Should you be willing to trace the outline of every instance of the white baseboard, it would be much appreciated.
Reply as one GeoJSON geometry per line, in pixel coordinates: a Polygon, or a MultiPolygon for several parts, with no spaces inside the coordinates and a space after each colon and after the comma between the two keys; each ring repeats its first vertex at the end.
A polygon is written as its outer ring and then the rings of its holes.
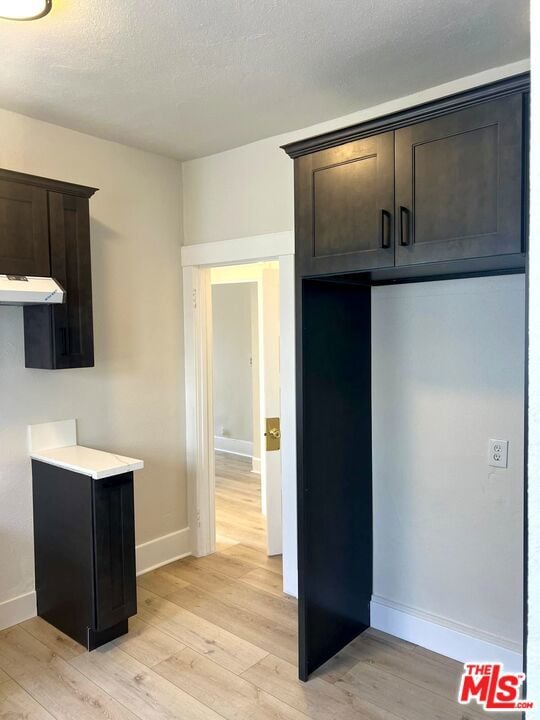
{"type": "Polygon", "coordinates": [[[184,528],[184,529],[165,535],[141,544],[136,547],[136,564],[137,576],[167,564],[192,554],[191,535],[190,528],[184,528]]]}
{"type": "Polygon", "coordinates": [[[13,626],[30,618],[36,616],[36,594],[34,590],[30,592],[0,603],[0,630],[13,626]]]}
{"type": "Polygon", "coordinates": [[[219,436],[214,436],[214,449],[220,451],[252,458],[253,454],[253,443],[250,441],[240,440],[232,438],[219,436]]]}
{"type": "Polygon", "coordinates": [[[256,474],[260,474],[261,472],[261,459],[258,457],[252,457],[252,468],[251,472],[255,473],[256,474]]]}
{"type": "Polygon", "coordinates": [[[445,619],[423,613],[382,598],[374,596],[371,602],[371,626],[374,628],[461,662],[471,661],[490,662],[502,662],[508,671],[522,671],[522,652],[516,644],[486,633],[470,633],[473,629],[445,619]]]}

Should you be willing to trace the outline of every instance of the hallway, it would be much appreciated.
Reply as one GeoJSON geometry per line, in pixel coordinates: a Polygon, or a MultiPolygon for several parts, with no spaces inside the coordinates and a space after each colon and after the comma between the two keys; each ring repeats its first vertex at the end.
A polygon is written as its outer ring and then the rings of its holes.
{"type": "MultiPolygon", "coordinates": [[[[216,501],[216,537],[218,550],[238,543],[264,552],[266,550],[265,519],[261,511],[261,486],[260,475],[251,472],[252,462],[250,458],[219,452],[215,452],[216,501]]],[[[273,567],[281,569],[281,557],[272,562],[273,567]]]]}

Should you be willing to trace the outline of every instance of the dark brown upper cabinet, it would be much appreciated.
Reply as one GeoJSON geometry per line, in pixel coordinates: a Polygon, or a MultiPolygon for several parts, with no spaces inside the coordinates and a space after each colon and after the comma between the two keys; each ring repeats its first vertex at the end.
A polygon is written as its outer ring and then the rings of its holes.
{"type": "Polygon", "coordinates": [[[48,276],[50,272],[48,228],[47,191],[41,188],[0,179],[0,273],[11,275],[36,276],[48,276]]]}
{"type": "Polygon", "coordinates": [[[25,364],[27,368],[56,369],[90,367],[94,365],[89,207],[89,199],[95,192],[94,188],[4,170],[0,170],[0,273],[5,274],[52,276],[66,291],[66,302],[60,305],[33,305],[24,307],[25,364]]]}
{"type": "Polygon", "coordinates": [[[396,164],[396,265],[438,262],[522,252],[522,179],[523,167],[522,98],[517,94],[397,130],[395,134],[396,164]]]}
{"type": "Polygon", "coordinates": [[[527,111],[529,76],[524,74],[357,125],[286,145],[284,149],[295,161],[295,225],[297,274],[302,277],[337,274],[356,274],[366,283],[491,272],[522,271],[525,265],[526,240],[525,235],[527,164],[527,111]]]}
{"type": "Polygon", "coordinates": [[[88,367],[94,365],[92,295],[89,214],[88,201],[84,198],[56,193],[49,193],[49,204],[52,274],[66,290],[68,301],[63,305],[51,306],[55,343],[55,360],[57,368],[68,367],[88,367]]]}
{"type": "Polygon", "coordinates": [[[359,268],[390,266],[394,263],[394,245],[392,221],[394,204],[394,133],[385,133],[312,154],[301,158],[297,170],[297,250],[307,274],[314,274],[343,271],[352,264],[359,268]]]}

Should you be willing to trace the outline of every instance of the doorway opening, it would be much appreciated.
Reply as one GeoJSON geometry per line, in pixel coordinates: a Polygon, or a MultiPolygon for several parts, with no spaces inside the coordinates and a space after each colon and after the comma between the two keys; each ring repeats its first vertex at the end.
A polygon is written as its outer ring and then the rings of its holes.
{"type": "MultiPolygon", "coordinates": [[[[252,506],[257,506],[257,493],[260,492],[260,508],[264,515],[262,540],[251,540],[259,545],[263,566],[270,559],[282,553],[283,569],[280,592],[297,597],[297,567],[295,349],[295,320],[294,239],[292,231],[182,247],[184,298],[184,318],[186,397],[186,449],[188,480],[188,497],[192,552],[196,558],[212,554],[231,541],[231,523],[218,519],[218,543],[216,547],[216,466],[218,470],[218,494],[232,511],[235,507],[226,496],[223,475],[230,474],[230,465],[234,462],[244,481],[250,480],[252,506]],[[229,418],[214,412],[213,297],[214,287],[228,284],[247,284],[257,296],[259,404],[259,418],[252,412],[253,425],[258,425],[251,436],[237,437],[229,418]],[[257,489],[257,470],[260,470],[260,490],[257,489]],[[219,454],[217,461],[215,455],[216,444],[219,454]]],[[[243,360],[243,377],[255,375],[252,363],[248,374],[243,360]]],[[[229,392],[229,405],[239,399],[229,392]]],[[[227,371],[220,370],[217,379],[227,377],[227,371]]],[[[243,522],[246,518],[236,511],[235,516],[243,522]]],[[[238,530],[242,522],[232,523],[238,530]]],[[[251,387],[251,404],[255,396],[251,387]]]]}
{"type": "Polygon", "coordinates": [[[274,557],[282,554],[280,427],[281,400],[279,368],[279,264],[276,260],[214,268],[210,270],[211,295],[209,324],[212,332],[210,360],[213,392],[215,507],[216,549],[225,549],[238,545],[274,557]],[[269,430],[276,436],[268,435],[270,442],[265,439],[269,430]]]}

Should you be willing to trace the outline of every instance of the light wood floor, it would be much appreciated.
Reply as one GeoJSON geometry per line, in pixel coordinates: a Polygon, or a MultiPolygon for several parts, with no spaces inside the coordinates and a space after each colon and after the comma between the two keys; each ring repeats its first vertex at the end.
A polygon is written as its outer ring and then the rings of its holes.
{"type": "MultiPolygon", "coordinates": [[[[252,462],[247,458],[215,452],[216,499],[216,521],[217,549],[220,550],[228,546],[240,544],[262,551],[266,551],[266,536],[265,519],[261,511],[261,493],[260,476],[251,472],[252,462]]],[[[275,564],[281,570],[278,559],[275,564]]]]}
{"type": "Polygon", "coordinates": [[[220,550],[212,557],[183,559],[139,578],[139,614],[130,621],[130,634],[90,654],[40,619],[33,619],[0,633],[0,719],[5,720],[189,720],[427,720],[478,720],[483,713],[460,707],[455,700],[460,672],[458,663],[372,630],[359,637],[304,685],[296,679],[296,602],[282,595],[280,558],[267,558],[264,552],[264,524],[260,514],[258,485],[245,462],[218,457],[217,520],[220,550]]]}

